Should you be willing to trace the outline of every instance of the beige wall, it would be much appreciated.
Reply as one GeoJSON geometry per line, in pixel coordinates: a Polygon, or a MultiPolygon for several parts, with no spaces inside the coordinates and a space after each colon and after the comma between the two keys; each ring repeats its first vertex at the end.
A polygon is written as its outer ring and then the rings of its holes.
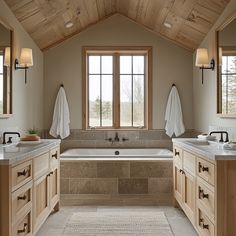
{"type": "Polygon", "coordinates": [[[82,125],[81,115],[82,111],[81,94],[82,96],[81,85],[81,50],[82,46],[112,45],[117,46],[123,45],[132,46],[144,45],[153,47],[153,128],[164,128],[164,114],[167,99],[172,83],[176,83],[180,94],[184,116],[184,120],[187,128],[193,128],[192,115],[193,111],[192,104],[192,53],[175,45],[148,31],[138,25],[119,15],[115,15],[108,19],[93,26],[76,36],[68,40],[62,44],[44,53],[44,80],[45,78],[44,89],[45,100],[44,115],[45,128],[49,128],[51,124],[54,103],[60,83],[64,83],[70,108],[71,120],[71,128],[76,129],[80,129],[82,125]]]}
{"type": "MultiPolygon", "coordinates": [[[[220,118],[216,115],[217,109],[216,111],[217,105],[216,87],[217,77],[216,70],[213,71],[207,70],[204,71],[204,85],[201,84],[201,71],[193,65],[193,77],[194,99],[194,128],[199,131],[206,132],[208,131],[208,125],[215,125],[225,127],[236,127],[236,119],[232,119],[220,118]]],[[[234,12],[236,11],[236,0],[231,0],[222,14],[204,40],[199,47],[204,47],[208,48],[210,58],[212,57],[216,58],[216,52],[215,31],[222,23],[222,22],[234,12]]],[[[195,55],[194,53],[193,58],[195,64],[195,55]]]]}
{"type": "Polygon", "coordinates": [[[28,70],[28,82],[25,86],[24,77],[24,71],[17,71],[13,70],[13,114],[11,118],[5,119],[0,119],[0,133],[8,128],[19,129],[19,131],[23,131],[29,128],[34,126],[39,128],[43,128],[43,55],[42,53],[30,37],[25,31],[15,17],[3,0],[0,0],[0,19],[4,21],[14,29],[14,58],[19,57],[20,49],[23,47],[29,47],[33,49],[34,62],[34,66],[28,70]]]}

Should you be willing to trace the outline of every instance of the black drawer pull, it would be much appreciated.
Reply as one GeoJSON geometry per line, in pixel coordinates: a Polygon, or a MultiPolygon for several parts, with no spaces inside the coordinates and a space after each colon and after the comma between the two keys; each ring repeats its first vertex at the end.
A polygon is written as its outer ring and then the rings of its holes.
{"type": "Polygon", "coordinates": [[[175,149],[175,156],[179,156],[180,153],[175,149]]]}
{"type": "Polygon", "coordinates": [[[20,200],[26,200],[27,196],[25,195],[23,196],[18,196],[17,199],[20,200]]]}
{"type": "Polygon", "coordinates": [[[208,172],[209,170],[209,168],[208,167],[204,167],[199,161],[199,172],[206,172],[204,171],[208,172]]]}
{"type": "Polygon", "coordinates": [[[25,233],[27,230],[28,224],[26,223],[24,223],[24,228],[22,229],[17,231],[18,234],[25,233]]]}
{"type": "Polygon", "coordinates": [[[56,150],[56,153],[51,156],[56,159],[58,158],[58,152],[56,150]]]}
{"type": "Polygon", "coordinates": [[[202,229],[209,229],[209,225],[205,224],[204,225],[204,221],[201,217],[200,220],[200,224],[199,224],[201,228],[202,226],[202,229]]]}
{"type": "Polygon", "coordinates": [[[25,170],[25,169],[21,172],[17,172],[17,176],[19,177],[22,176],[26,176],[29,171],[30,170],[25,170]]]}
{"type": "Polygon", "coordinates": [[[53,174],[53,171],[52,171],[46,176],[51,177],[49,176],[53,174]]]}
{"type": "Polygon", "coordinates": [[[205,191],[200,188],[199,189],[199,199],[202,199],[207,198],[208,199],[209,198],[209,194],[205,194],[204,192],[205,191]]]}

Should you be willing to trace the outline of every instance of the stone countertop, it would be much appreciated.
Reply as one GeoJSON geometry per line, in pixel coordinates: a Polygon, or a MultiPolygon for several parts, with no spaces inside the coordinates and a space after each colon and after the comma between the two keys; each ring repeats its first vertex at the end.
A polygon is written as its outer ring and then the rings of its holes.
{"type": "Polygon", "coordinates": [[[61,140],[57,139],[42,139],[40,143],[34,144],[20,144],[22,143],[17,144],[1,145],[0,143],[0,165],[17,165],[17,164],[22,162],[33,158],[41,154],[42,153],[46,152],[60,144],[61,140]]]}
{"type": "Polygon", "coordinates": [[[224,144],[212,141],[204,141],[194,138],[173,138],[172,140],[174,144],[184,148],[189,151],[197,154],[210,159],[211,160],[215,161],[220,160],[236,160],[236,150],[230,149],[225,149],[223,145],[225,145],[224,144]],[[200,143],[198,145],[197,141],[198,142],[200,143]],[[202,142],[202,146],[201,144],[200,142],[202,142]]]}

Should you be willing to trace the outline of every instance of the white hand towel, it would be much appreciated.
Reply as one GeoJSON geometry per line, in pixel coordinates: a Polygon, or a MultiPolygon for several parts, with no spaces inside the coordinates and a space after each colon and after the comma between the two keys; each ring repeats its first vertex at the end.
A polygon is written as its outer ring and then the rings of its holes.
{"type": "Polygon", "coordinates": [[[53,120],[52,123],[51,128],[49,133],[54,137],[56,137],[56,139],[59,135],[62,140],[70,135],[70,129],[69,125],[70,121],[69,114],[69,108],[66,96],[65,91],[63,87],[60,87],[56,100],[54,108],[53,120]]]}
{"type": "Polygon", "coordinates": [[[174,133],[176,137],[177,137],[184,133],[185,132],[185,128],[184,126],[182,113],[181,104],[178,92],[176,87],[174,86],[173,86],[169,95],[167,104],[165,116],[166,126],[165,125],[166,134],[170,137],[172,137],[174,133]]]}

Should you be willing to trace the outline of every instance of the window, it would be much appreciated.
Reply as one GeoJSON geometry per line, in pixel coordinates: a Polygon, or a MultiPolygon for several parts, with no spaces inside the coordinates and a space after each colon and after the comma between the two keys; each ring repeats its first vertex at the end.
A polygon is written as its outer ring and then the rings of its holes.
{"type": "Polygon", "coordinates": [[[221,75],[222,83],[222,113],[227,114],[236,114],[236,52],[234,53],[230,52],[232,53],[224,53],[222,57],[221,75]]]}
{"type": "Polygon", "coordinates": [[[104,48],[92,48],[84,47],[84,62],[83,85],[83,126],[85,129],[98,128],[106,128],[111,129],[124,128],[150,128],[151,119],[152,113],[150,105],[151,103],[151,75],[150,71],[151,57],[151,48],[149,47],[142,48],[138,47],[126,48],[116,48],[112,47],[104,48]]]}

